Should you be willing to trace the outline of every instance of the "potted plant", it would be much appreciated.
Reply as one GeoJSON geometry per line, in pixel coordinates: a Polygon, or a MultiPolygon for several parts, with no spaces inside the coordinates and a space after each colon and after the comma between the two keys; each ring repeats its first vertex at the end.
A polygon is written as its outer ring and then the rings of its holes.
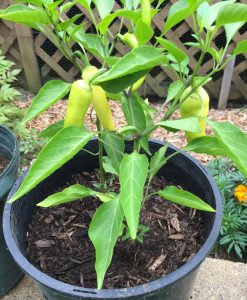
{"type": "MultiPolygon", "coordinates": [[[[18,263],[38,284],[47,299],[184,299],[188,296],[197,268],[213,246],[219,232],[222,214],[222,207],[219,193],[212,179],[204,168],[188,155],[173,147],[148,140],[151,134],[158,126],[170,131],[184,130],[189,144],[182,150],[229,156],[246,176],[246,154],[242,145],[246,145],[247,136],[231,123],[219,123],[207,120],[209,98],[202,86],[208,82],[216,72],[222,70],[230,58],[225,58],[229,43],[236,32],[247,19],[247,5],[225,1],[209,6],[208,1],[177,1],[171,8],[160,36],[155,36],[150,23],[163,1],[152,7],[149,1],[121,1],[123,8],[112,12],[115,1],[86,1],[80,0],[71,2],[39,0],[27,0],[28,5],[16,4],[1,11],[0,17],[25,24],[45,34],[79,70],[83,77],[72,84],[58,80],[52,80],[45,84],[35,98],[26,115],[24,122],[31,120],[69,93],[69,98],[65,120],[55,124],[44,131],[43,135],[50,139],[26,174],[20,178],[11,192],[4,216],[4,229],[6,241],[11,252],[18,263]],[[149,253],[159,249],[159,256],[146,262],[145,268],[153,275],[157,269],[160,273],[151,276],[149,282],[141,274],[130,276],[138,279],[135,287],[130,281],[122,282],[123,274],[116,275],[113,279],[119,282],[117,286],[123,288],[101,289],[109,275],[109,270],[115,246],[126,241],[125,248],[118,257],[117,261],[127,252],[126,264],[130,260],[130,269],[144,254],[147,237],[159,237],[159,233],[148,233],[153,221],[142,211],[148,211],[148,203],[163,204],[166,199],[174,208],[167,208],[167,212],[175,209],[184,211],[176,204],[201,210],[202,226],[204,241],[200,250],[193,257],[193,249],[184,265],[167,275],[163,271],[167,255],[164,251],[169,239],[184,240],[180,227],[174,219],[175,236],[164,228],[162,223],[157,222],[168,234],[166,240],[156,240],[149,253]],[[156,112],[136,92],[144,80],[147,73],[156,66],[168,67],[179,79],[170,85],[167,98],[161,110],[156,112]],[[195,43],[186,44],[201,49],[201,54],[195,69],[190,72],[188,65],[189,58],[177,45],[164,38],[166,32],[189,15],[193,17],[195,43]],[[67,284],[68,262],[50,255],[54,251],[57,255],[64,250],[48,250],[65,238],[71,259],[78,267],[79,285],[67,284]],[[83,26],[74,24],[80,15],[67,20],[63,14],[77,2],[91,15],[95,33],[88,33],[83,30],[83,26]],[[96,253],[95,267],[97,276],[93,287],[84,284],[91,279],[86,274],[90,269],[90,265],[84,268],[80,266],[92,258],[87,257],[79,261],[70,254],[79,249],[84,253],[96,253]],[[85,219],[79,223],[73,223],[74,228],[79,226],[81,234],[85,228],[87,233],[82,245],[73,246],[71,238],[76,230],[70,228],[61,234],[53,228],[67,225],[86,211],[85,219]],[[120,100],[127,125],[116,130],[107,98],[120,100]],[[227,45],[218,52],[210,45],[220,27],[226,27],[227,45]],[[129,32],[123,34],[121,25],[115,37],[112,33],[109,25],[118,17],[130,20],[129,32]],[[83,125],[86,112],[91,104],[97,115],[96,130],[90,131],[83,125]],[[61,270],[54,270],[58,279],[63,272],[63,279],[57,280],[39,270],[34,265],[37,260],[44,271],[53,262],[62,263],[61,270]],[[206,52],[212,56],[214,64],[210,73],[203,77],[198,73],[206,52]],[[115,45],[119,40],[129,48],[129,52],[121,58],[112,55],[115,45]],[[89,65],[88,52],[103,60],[101,69],[89,65]],[[29,262],[25,256],[32,244],[32,238],[37,248],[31,255],[35,263],[29,262]],[[85,174],[79,178],[74,177],[74,184],[68,187],[69,174],[85,174]],[[214,136],[205,136],[206,120],[214,132],[214,136]],[[180,109],[182,117],[178,121],[171,118],[176,109],[180,109]],[[50,223],[47,238],[37,240],[46,228],[50,223]],[[91,4],[95,5],[101,18],[98,22],[91,4]],[[79,206],[66,206],[80,198],[79,206]],[[75,41],[81,49],[74,52],[72,46],[75,41]],[[40,230],[36,231],[38,220],[43,220],[40,230]],[[74,214],[64,221],[63,216],[68,212],[74,214]],[[144,240],[144,248],[138,252],[137,247],[144,240]],[[155,40],[154,45],[146,45],[151,39],[155,40]],[[62,209],[56,209],[60,203],[62,209]]],[[[246,40],[237,45],[232,55],[237,55],[246,51],[246,40]]],[[[183,243],[173,249],[171,253],[182,252],[183,243]]],[[[163,213],[160,207],[155,207],[156,216],[163,213]]],[[[186,212],[193,219],[194,213],[186,212]]],[[[48,272],[57,267],[55,263],[48,272]]]]}
{"type": "Polygon", "coordinates": [[[0,229],[0,259],[1,263],[0,276],[0,297],[3,297],[21,278],[23,274],[13,259],[7,248],[3,235],[2,222],[4,204],[8,194],[13,185],[16,180],[19,163],[19,152],[18,143],[16,138],[12,132],[4,126],[0,125],[0,220],[1,224],[0,229]]]}
{"type": "Polygon", "coordinates": [[[19,70],[12,70],[13,63],[9,61],[2,55],[2,52],[0,48],[0,86],[1,84],[0,93],[0,225],[0,255],[1,259],[0,280],[0,298],[14,286],[23,275],[23,274],[14,261],[8,250],[3,236],[2,223],[2,216],[4,204],[8,194],[16,179],[19,163],[19,149],[17,140],[12,131],[7,128],[16,129],[17,127],[17,121],[21,111],[16,108],[12,103],[13,99],[20,94],[9,85],[16,80],[16,76],[19,72],[19,70]]]}

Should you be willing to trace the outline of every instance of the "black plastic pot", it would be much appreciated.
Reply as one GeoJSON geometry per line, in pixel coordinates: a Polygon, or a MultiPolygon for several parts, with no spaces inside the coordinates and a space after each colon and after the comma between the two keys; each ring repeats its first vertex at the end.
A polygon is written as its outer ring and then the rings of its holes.
{"type": "MultiPolygon", "coordinates": [[[[202,262],[210,252],[218,236],[221,224],[222,216],[222,203],[220,194],[215,183],[205,168],[200,165],[197,161],[187,154],[181,154],[174,156],[160,172],[161,174],[201,197],[216,209],[216,213],[202,213],[205,241],[204,245],[193,258],[180,268],[163,278],[151,282],[147,284],[126,289],[99,290],[83,288],[63,283],[46,275],[34,267],[25,257],[25,233],[31,218],[33,212],[36,208],[35,204],[43,199],[64,183],[70,174],[76,173],[85,170],[89,171],[98,167],[98,161],[96,157],[85,152],[81,152],[69,162],[30,192],[18,201],[11,205],[6,204],[4,212],[4,233],[7,244],[13,256],[17,262],[27,274],[33,278],[40,288],[43,294],[45,299],[54,300],[87,299],[153,299],[162,300],[167,299],[172,300],[187,299],[190,295],[194,280],[199,267],[202,262]]],[[[150,141],[150,152],[155,153],[163,144],[156,141],[150,141]]],[[[87,144],[87,149],[93,152],[97,152],[97,140],[92,140],[87,144]]],[[[24,174],[17,182],[11,191],[10,196],[15,192],[25,176],[24,174]]],[[[126,151],[130,151],[132,144],[126,143],[126,151]]],[[[168,155],[174,152],[176,148],[170,147],[168,151],[168,155]]]]}
{"type": "Polygon", "coordinates": [[[5,242],[3,237],[2,222],[3,209],[4,205],[4,200],[6,200],[7,195],[16,180],[19,163],[19,150],[18,143],[16,138],[10,130],[0,125],[0,153],[3,153],[9,161],[9,164],[0,176],[0,298],[8,292],[20,279],[23,275],[22,271],[19,268],[14,261],[11,255],[8,250],[5,242]]]}

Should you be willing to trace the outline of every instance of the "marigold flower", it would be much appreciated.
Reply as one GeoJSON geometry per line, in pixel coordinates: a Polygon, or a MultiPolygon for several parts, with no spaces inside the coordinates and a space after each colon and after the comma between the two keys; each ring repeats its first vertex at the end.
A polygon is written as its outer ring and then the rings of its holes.
{"type": "Polygon", "coordinates": [[[239,185],[235,188],[234,195],[237,199],[240,204],[247,204],[247,186],[243,185],[239,185]]]}

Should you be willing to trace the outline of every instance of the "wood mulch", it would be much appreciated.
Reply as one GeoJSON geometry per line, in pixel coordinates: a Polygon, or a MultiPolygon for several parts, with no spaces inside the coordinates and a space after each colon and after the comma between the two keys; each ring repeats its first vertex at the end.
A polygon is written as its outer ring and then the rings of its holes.
{"type": "MultiPolygon", "coordinates": [[[[143,242],[119,238],[115,248],[112,262],[107,272],[104,282],[104,288],[125,288],[146,283],[161,277],[175,270],[191,259],[200,248],[203,242],[202,223],[200,212],[173,204],[156,195],[146,201],[141,211],[140,223],[150,229],[143,237],[143,242]]],[[[49,208],[38,207],[32,218],[27,234],[27,257],[38,269],[59,280],[71,284],[91,288],[96,288],[95,255],[95,250],[88,236],[88,229],[93,215],[100,203],[93,197],[49,208]]],[[[82,175],[74,175],[62,189],[76,182],[85,186],[95,189],[94,184],[99,181],[98,172],[91,173],[83,172],[82,175]]],[[[162,177],[155,177],[151,185],[150,193],[165,187],[169,183],[162,177]]],[[[109,188],[116,192],[119,188],[119,183],[115,180],[108,180],[109,188]]]]}
{"type": "MultiPolygon", "coordinates": [[[[210,109],[209,118],[216,121],[228,121],[240,127],[243,131],[247,132],[247,108],[246,106],[242,108],[233,108],[220,111],[216,109],[210,109]]],[[[40,116],[28,124],[28,127],[36,129],[37,131],[41,131],[50,125],[64,118],[66,110],[66,105],[67,101],[61,100],[40,116]]],[[[181,131],[176,133],[168,132],[162,128],[157,128],[152,134],[152,138],[158,139],[164,141],[166,141],[180,148],[184,147],[186,144],[186,140],[183,132],[181,131]]],[[[114,118],[117,129],[125,125],[125,121],[122,112],[120,103],[117,101],[110,101],[110,103],[114,118]]],[[[190,153],[195,157],[205,164],[212,159],[212,156],[201,154],[190,153]]],[[[23,102],[17,102],[17,105],[22,108],[28,108],[31,102],[31,98],[27,96],[27,101],[23,102]]],[[[96,129],[90,118],[90,110],[87,115],[87,119],[86,123],[90,129],[96,129]]],[[[159,103],[150,103],[154,108],[159,109],[162,105],[159,103]]],[[[179,112],[175,112],[173,118],[176,119],[180,117],[179,112]]],[[[211,134],[211,129],[207,126],[207,134],[211,134]]],[[[95,115],[93,113],[93,119],[95,119],[95,115]]]]}

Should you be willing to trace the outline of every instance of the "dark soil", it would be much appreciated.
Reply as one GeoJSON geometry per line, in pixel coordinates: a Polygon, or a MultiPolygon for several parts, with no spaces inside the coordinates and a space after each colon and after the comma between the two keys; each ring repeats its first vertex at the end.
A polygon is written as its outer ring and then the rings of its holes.
{"type": "MultiPolygon", "coordinates": [[[[123,288],[143,284],[161,277],[175,270],[193,257],[203,243],[200,214],[194,210],[178,206],[163,200],[158,196],[146,201],[142,210],[140,223],[150,228],[150,231],[145,234],[143,243],[119,239],[115,248],[112,262],[107,272],[104,283],[104,288],[123,288]]],[[[88,237],[88,227],[94,212],[100,203],[93,198],[72,202],[58,207],[46,208],[38,208],[32,219],[27,235],[27,257],[38,269],[59,280],[71,284],[91,288],[96,288],[96,275],[94,266],[95,260],[95,252],[92,244],[88,237]]],[[[84,177],[80,175],[73,176],[68,184],[79,183],[91,187],[99,180],[96,172],[92,174],[84,173],[84,177]]],[[[164,178],[157,177],[151,188],[157,190],[164,187],[167,183],[164,178]]],[[[113,182],[113,189],[118,189],[118,182],[113,182]]]]}
{"type": "Polygon", "coordinates": [[[4,154],[0,153],[0,173],[1,175],[9,163],[9,161],[4,154]]]}

